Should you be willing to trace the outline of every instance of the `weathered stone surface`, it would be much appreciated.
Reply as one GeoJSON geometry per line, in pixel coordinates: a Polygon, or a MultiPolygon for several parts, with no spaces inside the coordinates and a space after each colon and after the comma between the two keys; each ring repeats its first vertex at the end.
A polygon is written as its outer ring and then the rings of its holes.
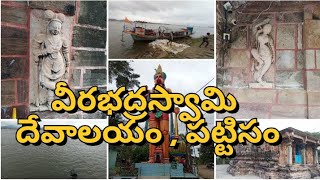
{"type": "Polygon", "coordinates": [[[299,105],[307,104],[307,94],[305,90],[286,90],[284,89],[279,91],[278,98],[279,104],[301,104],[299,105]]]}
{"type": "Polygon", "coordinates": [[[12,7],[6,6],[1,6],[1,17],[2,22],[6,22],[20,24],[26,24],[27,22],[26,17],[27,19],[27,10],[25,9],[12,7]]]}
{"type": "Polygon", "coordinates": [[[306,69],[315,69],[315,51],[313,50],[306,50],[306,69]]]}
{"type": "Polygon", "coordinates": [[[221,114],[217,114],[217,118],[220,119],[222,119],[228,116],[232,116],[237,119],[249,119],[253,118],[264,119],[268,119],[270,113],[269,113],[271,106],[271,104],[252,104],[240,103],[240,107],[238,112],[234,114],[226,113],[221,114]]]}
{"type": "Polygon", "coordinates": [[[26,80],[18,80],[17,83],[17,87],[18,103],[27,103],[28,101],[28,91],[26,90],[30,89],[28,87],[28,81],[26,80]]]}
{"type": "Polygon", "coordinates": [[[232,87],[235,88],[239,88],[248,87],[248,81],[250,74],[249,74],[250,72],[246,69],[236,69],[238,70],[233,70],[233,74],[232,87]]]}
{"type": "Polygon", "coordinates": [[[308,91],[312,91],[314,90],[316,91],[320,89],[320,71],[308,71],[306,72],[307,80],[307,89],[308,91]]]}
{"type": "Polygon", "coordinates": [[[247,26],[243,26],[239,27],[239,29],[237,33],[237,38],[233,43],[232,41],[231,48],[236,49],[246,49],[248,44],[247,43],[247,36],[248,30],[247,26]]]}
{"type": "Polygon", "coordinates": [[[80,51],[74,51],[73,53],[73,57],[72,66],[106,66],[106,61],[107,61],[106,57],[105,52],[97,51],[82,51],[78,50],[80,51]]]}
{"type": "Polygon", "coordinates": [[[318,20],[306,20],[304,23],[304,43],[305,43],[304,46],[306,48],[320,48],[320,21],[318,20]]]}
{"type": "Polygon", "coordinates": [[[86,47],[101,48],[105,48],[106,46],[106,31],[102,30],[93,29],[84,27],[75,26],[74,28],[73,37],[73,43],[72,43],[74,47],[86,47]]]}
{"type": "Polygon", "coordinates": [[[275,102],[276,92],[276,90],[266,90],[248,89],[237,89],[235,93],[235,97],[237,98],[238,102],[249,103],[271,103],[275,102]]]}
{"type": "Polygon", "coordinates": [[[307,107],[305,106],[297,106],[279,105],[276,105],[272,106],[272,112],[271,118],[276,119],[285,119],[289,118],[296,119],[303,119],[307,118],[307,107]]]}
{"type": "Polygon", "coordinates": [[[269,83],[273,83],[275,80],[275,68],[276,70],[275,66],[276,67],[275,63],[273,63],[268,70],[262,79],[267,82],[269,83]]]}
{"type": "Polygon", "coordinates": [[[295,49],[295,35],[294,37],[295,31],[295,25],[279,25],[277,31],[277,39],[276,41],[277,45],[277,49],[295,49]]]}
{"type": "Polygon", "coordinates": [[[297,41],[297,47],[298,49],[302,49],[303,47],[303,41],[302,43],[303,38],[301,37],[303,37],[303,33],[302,32],[303,28],[302,24],[298,24],[298,30],[297,39],[298,43],[297,41]]]}
{"type": "Polygon", "coordinates": [[[308,118],[311,119],[320,119],[320,106],[318,107],[309,107],[308,110],[308,118]]]}
{"type": "Polygon", "coordinates": [[[290,50],[280,50],[279,52],[278,50],[276,54],[277,58],[276,62],[277,68],[277,69],[286,70],[290,69],[294,69],[295,65],[295,52],[290,50]]]}
{"type": "Polygon", "coordinates": [[[217,82],[216,82],[218,87],[222,87],[231,85],[232,81],[231,83],[232,79],[231,74],[231,70],[227,68],[217,68],[217,82]]]}
{"type": "Polygon", "coordinates": [[[10,105],[14,104],[15,100],[15,81],[2,81],[1,84],[1,105],[3,106],[10,105]]]}
{"type": "Polygon", "coordinates": [[[106,27],[106,9],[107,4],[106,1],[81,1],[79,2],[80,6],[80,11],[79,16],[78,23],[83,24],[88,24],[102,27],[106,27]]]}
{"type": "Polygon", "coordinates": [[[19,29],[8,27],[1,26],[1,54],[4,55],[27,55],[28,51],[28,42],[27,44],[28,39],[28,35],[27,31],[23,29],[19,29]]]}
{"type": "Polygon", "coordinates": [[[316,61],[317,69],[320,69],[320,50],[316,50],[316,61]]]}
{"type": "Polygon", "coordinates": [[[304,69],[305,67],[305,55],[304,51],[297,51],[297,69],[300,70],[304,69]]]}
{"type": "Polygon", "coordinates": [[[276,78],[276,87],[283,88],[303,88],[303,73],[300,71],[277,71],[276,78]]]}
{"type": "Polygon", "coordinates": [[[230,61],[229,67],[241,67],[245,68],[248,67],[250,58],[250,52],[247,50],[231,50],[230,53],[231,60],[230,61]]]}
{"type": "Polygon", "coordinates": [[[308,92],[308,105],[319,105],[320,107],[320,88],[318,91],[314,91],[308,92]]]}
{"type": "Polygon", "coordinates": [[[70,85],[73,86],[80,86],[81,80],[81,69],[73,69],[70,77],[70,85]]]}
{"type": "Polygon", "coordinates": [[[13,78],[27,78],[28,76],[28,62],[26,58],[1,58],[1,77],[2,79],[13,78]]]}
{"type": "Polygon", "coordinates": [[[83,75],[83,86],[103,85],[107,83],[106,80],[106,69],[86,69],[83,75]]]}
{"type": "Polygon", "coordinates": [[[278,13],[277,14],[277,21],[279,22],[292,23],[296,23],[303,22],[304,13],[302,12],[280,12],[278,13]]]}
{"type": "Polygon", "coordinates": [[[53,10],[56,12],[64,13],[65,14],[71,16],[75,15],[75,1],[30,1],[30,7],[37,9],[42,9],[46,10],[47,9],[53,10]]]}

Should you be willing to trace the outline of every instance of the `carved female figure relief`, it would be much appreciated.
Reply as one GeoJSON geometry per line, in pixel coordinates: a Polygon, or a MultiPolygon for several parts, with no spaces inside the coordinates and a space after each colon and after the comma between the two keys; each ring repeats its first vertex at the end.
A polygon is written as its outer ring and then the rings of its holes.
{"type": "Polygon", "coordinates": [[[35,104],[37,107],[42,105],[46,105],[51,110],[51,103],[54,99],[54,91],[56,83],[65,79],[68,73],[69,59],[68,47],[67,42],[61,35],[61,31],[62,25],[65,17],[62,13],[57,14],[47,9],[44,14],[45,18],[48,20],[48,24],[46,28],[46,34],[37,34],[34,39],[33,44],[33,49],[34,61],[36,62],[38,75],[37,76],[38,88],[36,94],[37,95],[35,104]]]}
{"type": "Polygon", "coordinates": [[[263,77],[269,69],[272,63],[274,62],[275,58],[275,51],[272,37],[270,35],[272,28],[271,24],[269,24],[270,20],[271,19],[265,19],[264,21],[256,25],[255,26],[253,30],[255,35],[256,45],[256,49],[251,49],[251,53],[256,61],[255,63],[254,61],[251,71],[253,72],[254,80],[259,83],[267,83],[261,79],[263,78],[263,77]]]}

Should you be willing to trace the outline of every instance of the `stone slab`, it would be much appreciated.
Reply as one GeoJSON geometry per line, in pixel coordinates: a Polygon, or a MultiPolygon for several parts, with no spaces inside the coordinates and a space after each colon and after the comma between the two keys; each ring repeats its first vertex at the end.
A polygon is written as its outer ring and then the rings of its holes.
{"type": "Polygon", "coordinates": [[[75,1],[30,1],[30,7],[37,9],[41,9],[45,10],[49,9],[54,11],[57,12],[63,13],[67,15],[71,16],[75,15],[75,1]]]}
{"type": "Polygon", "coordinates": [[[14,104],[15,100],[15,81],[11,80],[9,81],[2,81],[1,84],[1,105],[3,106],[10,105],[14,104]]]}
{"type": "Polygon", "coordinates": [[[279,105],[275,105],[273,106],[272,107],[271,114],[271,118],[276,119],[290,119],[288,118],[295,119],[306,119],[307,117],[307,106],[297,106],[279,105]]]}
{"type": "Polygon", "coordinates": [[[277,49],[295,49],[295,25],[278,25],[277,34],[277,39],[276,41],[277,45],[277,49]]]}
{"type": "Polygon", "coordinates": [[[19,29],[8,27],[1,26],[1,55],[27,55],[28,51],[28,33],[27,31],[23,29],[19,29]]]}
{"type": "Polygon", "coordinates": [[[86,27],[75,26],[73,30],[73,34],[72,45],[75,47],[82,47],[101,48],[105,48],[106,46],[106,31],[102,30],[99,30],[86,27]]]}
{"type": "Polygon", "coordinates": [[[306,57],[305,55],[306,61],[306,69],[314,69],[316,68],[315,61],[316,63],[315,58],[315,50],[306,50],[306,57]]]}
{"type": "Polygon", "coordinates": [[[2,79],[15,78],[27,78],[28,76],[28,62],[27,58],[1,58],[1,77],[2,79]]]}
{"type": "Polygon", "coordinates": [[[281,51],[277,51],[276,56],[276,63],[277,69],[287,70],[290,69],[294,69],[295,67],[295,51],[287,50],[279,50],[281,51]]]}
{"type": "Polygon", "coordinates": [[[237,33],[237,39],[233,42],[231,44],[231,48],[234,49],[246,49],[248,45],[247,38],[248,29],[247,26],[240,26],[237,33]]]}
{"type": "Polygon", "coordinates": [[[231,50],[230,53],[230,57],[231,57],[230,62],[231,63],[227,65],[230,67],[240,67],[247,68],[249,64],[250,58],[250,52],[247,50],[231,50]]]}
{"type": "Polygon", "coordinates": [[[308,110],[308,114],[309,112],[308,117],[310,119],[320,119],[320,106],[318,107],[309,107],[308,110]]]}
{"type": "Polygon", "coordinates": [[[296,53],[297,59],[297,69],[300,70],[304,69],[305,67],[305,51],[297,51],[297,55],[296,53]]]}
{"type": "Polygon", "coordinates": [[[288,88],[301,89],[304,87],[303,80],[303,73],[300,71],[277,71],[276,78],[276,87],[281,88],[288,88]]]}
{"type": "Polygon", "coordinates": [[[275,101],[276,94],[276,90],[271,90],[253,89],[238,89],[237,91],[236,89],[234,94],[238,101],[238,102],[247,103],[257,103],[261,104],[268,103],[274,103],[275,101]]]}
{"type": "Polygon", "coordinates": [[[315,106],[313,105],[317,105],[320,106],[320,88],[318,91],[314,91],[308,92],[307,97],[308,95],[308,105],[315,106]]]}
{"type": "Polygon", "coordinates": [[[315,68],[320,69],[320,50],[316,50],[316,65],[317,67],[315,68]]]}
{"type": "Polygon", "coordinates": [[[307,80],[307,90],[310,91],[318,91],[320,88],[320,71],[308,71],[306,72],[307,80]]]}
{"type": "Polygon", "coordinates": [[[318,20],[306,20],[304,23],[304,41],[304,45],[306,49],[317,48],[319,48],[320,50],[320,21],[318,20]]]}
{"type": "Polygon", "coordinates": [[[271,89],[275,86],[274,85],[273,83],[249,83],[249,88],[254,88],[252,89],[256,88],[261,89],[259,88],[267,89],[271,89]]]}
{"type": "Polygon", "coordinates": [[[291,23],[299,23],[303,22],[304,13],[302,12],[278,12],[276,18],[277,16],[277,20],[278,22],[291,23]]]}
{"type": "Polygon", "coordinates": [[[107,84],[106,77],[106,69],[86,69],[83,75],[83,86],[92,86],[103,85],[107,84]]]}
{"type": "Polygon", "coordinates": [[[2,22],[6,22],[18,24],[26,25],[27,21],[27,10],[25,9],[13,7],[5,6],[2,5],[1,8],[1,17],[2,22]]]}
{"type": "Polygon", "coordinates": [[[73,67],[86,66],[106,66],[106,61],[107,61],[106,57],[105,52],[99,51],[90,51],[80,50],[77,50],[73,51],[73,56],[72,65],[73,67]]]}
{"type": "Polygon", "coordinates": [[[78,23],[83,24],[88,24],[96,26],[104,27],[105,29],[106,25],[106,21],[107,23],[106,16],[107,2],[105,1],[81,1],[79,2],[80,6],[79,5],[80,9],[78,23]]]}
{"type": "Polygon", "coordinates": [[[304,90],[298,90],[282,89],[284,90],[279,90],[278,97],[278,103],[281,104],[291,104],[306,105],[307,103],[307,92],[304,90]]]}
{"type": "Polygon", "coordinates": [[[69,77],[70,83],[70,85],[73,86],[80,86],[81,84],[81,69],[73,69],[69,72],[71,72],[70,79],[69,77]]]}

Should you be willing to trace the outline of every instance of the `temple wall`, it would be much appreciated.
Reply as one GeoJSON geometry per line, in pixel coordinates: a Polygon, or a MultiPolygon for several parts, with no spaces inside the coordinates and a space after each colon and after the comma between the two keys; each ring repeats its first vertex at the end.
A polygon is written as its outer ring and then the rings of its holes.
{"type": "MultiPolygon", "coordinates": [[[[31,13],[35,11],[43,12],[48,9],[58,13],[63,13],[68,21],[68,26],[71,30],[69,41],[70,73],[68,79],[68,83],[71,89],[77,94],[81,90],[86,90],[92,86],[98,86],[100,92],[105,92],[107,87],[106,72],[106,2],[102,1],[98,2],[78,1],[29,1],[31,2],[21,1],[17,2],[13,1],[1,1],[1,31],[2,29],[1,53],[2,57],[1,62],[2,71],[1,90],[1,118],[12,118],[12,108],[17,108],[17,118],[25,118],[30,112],[29,92],[33,91],[34,83],[30,83],[35,77],[30,77],[35,68],[30,60],[30,42],[33,29],[30,29],[31,13]]],[[[75,114],[60,114],[47,111],[38,113],[43,118],[101,118],[106,117],[100,113],[90,115],[79,112],[75,114]]],[[[39,26],[40,28],[44,24],[33,24],[34,27],[39,26]]]]}
{"type": "Polygon", "coordinates": [[[306,148],[306,164],[314,164],[314,153],[312,147],[309,145],[307,145],[306,148]]]}
{"type": "MultiPolygon", "coordinates": [[[[269,11],[263,12],[259,17],[260,11],[253,6],[239,13],[234,12],[236,15],[229,15],[237,18],[238,24],[232,27],[231,40],[227,48],[222,39],[222,33],[221,29],[224,21],[223,6],[223,2],[217,3],[217,20],[217,51],[218,55],[217,60],[217,85],[226,92],[232,92],[240,103],[240,111],[232,116],[238,118],[250,118],[254,117],[263,118],[319,118],[320,116],[320,49],[320,31],[319,6],[298,3],[284,6],[276,6],[276,2],[271,7],[269,11]],[[253,65],[254,59],[250,52],[255,46],[255,36],[252,29],[255,21],[261,21],[267,18],[271,19],[272,30],[270,34],[273,38],[275,50],[275,61],[265,75],[263,79],[269,83],[273,83],[273,88],[249,88],[249,84],[254,82],[253,75],[251,71],[253,65]]],[[[220,116],[218,113],[218,118],[222,118],[227,115],[220,116]]],[[[269,6],[269,2],[265,2],[265,6],[269,6]]]]}

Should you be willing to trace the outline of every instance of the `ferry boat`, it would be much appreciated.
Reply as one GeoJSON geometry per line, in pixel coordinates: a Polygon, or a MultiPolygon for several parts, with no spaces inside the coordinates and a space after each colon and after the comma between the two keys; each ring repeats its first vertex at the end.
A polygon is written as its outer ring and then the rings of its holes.
{"type": "Polygon", "coordinates": [[[134,41],[153,41],[157,39],[171,39],[171,33],[173,33],[173,39],[182,38],[190,36],[193,32],[193,27],[190,27],[182,28],[178,30],[172,30],[163,26],[161,26],[157,29],[153,29],[147,28],[147,22],[141,21],[135,21],[133,22],[129,21],[126,17],[125,22],[126,23],[130,23],[130,24],[134,23],[133,28],[127,28],[124,24],[124,27],[123,32],[131,35],[134,41]]]}

